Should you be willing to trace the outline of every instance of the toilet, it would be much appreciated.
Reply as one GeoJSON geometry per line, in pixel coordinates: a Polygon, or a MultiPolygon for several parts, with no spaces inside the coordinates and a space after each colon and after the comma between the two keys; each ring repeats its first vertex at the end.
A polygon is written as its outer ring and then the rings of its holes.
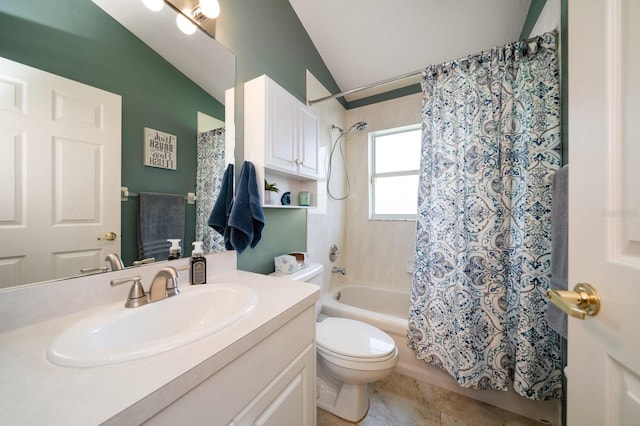
{"type": "MultiPolygon", "coordinates": [[[[387,378],[398,362],[398,350],[393,339],[383,331],[364,322],[344,318],[326,317],[319,314],[316,323],[317,371],[316,380],[317,406],[351,422],[358,422],[366,416],[369,408],[369,401],[366,384],[387,378]]],[[[320,264],[309,263],[306,268],[291,274],[275,272],[270,275],[310,283],[322,286],[324,267],[320,264]]],[[[321,304],[319,301],[316,305],[316,313],[320,312],[321,304]]]]}

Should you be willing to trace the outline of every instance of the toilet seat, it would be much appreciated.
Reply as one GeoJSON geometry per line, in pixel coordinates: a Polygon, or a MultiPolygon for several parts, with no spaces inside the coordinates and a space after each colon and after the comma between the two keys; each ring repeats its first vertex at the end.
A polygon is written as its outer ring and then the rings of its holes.
{"type": "Polygon", "coordinates": [[[397,355],[397,349],[394,340],[383,331],[363,322],[344,318],[330,317],[316,324],[316,340],[318,351],[335,358],[356,362],[384,362],[397,355]]]}

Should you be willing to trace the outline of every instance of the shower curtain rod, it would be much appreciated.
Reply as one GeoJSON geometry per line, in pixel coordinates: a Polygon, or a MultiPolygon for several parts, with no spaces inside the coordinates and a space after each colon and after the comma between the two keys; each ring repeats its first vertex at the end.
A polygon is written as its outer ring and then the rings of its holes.
{"type": "MultiPolygon", "coordinates": [[[[317,103],[332,99],[343,97],[350,94],[373,88],[385,85],[391,83],[403,80],[407,78],[419,75],[423,72],[426,67],[422,68],[422,69],[380,81],[356,88],[333,95],[307,101],[308,105],[311,106],[317,103]]],[[[529,43],[533,41],[537,41],[540,36],[534,36],[524,40],[525,42],[529,43]]],[[[454,62],[462,60],[469,56],[446,62],[441,65],[445,66],[454,62]]],[[[480,52],[484,53],[485,51],[480,52]]]]}

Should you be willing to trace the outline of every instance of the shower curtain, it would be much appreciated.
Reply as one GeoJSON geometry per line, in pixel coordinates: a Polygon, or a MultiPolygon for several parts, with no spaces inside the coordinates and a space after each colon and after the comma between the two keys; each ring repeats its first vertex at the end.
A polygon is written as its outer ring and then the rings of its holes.
{"type": "Polygon", "coordinates": [[[224,237],[210,228],[207,224],[211,211],[220,191],[225,168],[225,128],[220,128],[199,133],[197,142],[196,205],[196,240],[203,241],[204,253],[225,251],[224,237]]]}
{"type": "Polygon", "coordinates": [[[427,68],[423,73],[423,129],[417,223],[416,250],[408,336],[408,343],[419,359],[446,370],[464,387],[505,391],[512,385],[519,394],[535,400],[556,399],[561,396],[560,369],[561,357],[557,334],[546,323],[546,291],[550,284],[551,177],[561,164],[559,76],[557,63],[555,33],[547,33],[530,42],[517,42],[457,61],[427,68]]]}

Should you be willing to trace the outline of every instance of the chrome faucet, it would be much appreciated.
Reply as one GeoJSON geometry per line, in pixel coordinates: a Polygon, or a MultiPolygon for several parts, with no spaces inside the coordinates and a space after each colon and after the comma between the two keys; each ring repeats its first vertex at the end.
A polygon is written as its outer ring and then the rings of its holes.
{"type": "Polygon", "coordinates": [[[332,268],[332,273],[339,273],[343,275],[343,276],[346,275],[346,271],[345,268],[333,267],[332,268]]]}
{"type": "Polygon", "coordinates": [[[115,271],[124,269],[124,265],[122,260],[121,259],[118,254],[114,253],[111,253],[106,256],[105,260],[109,265],[111,269],[111,271],[115,271]]]}
{"type": "Polygon", "coordinates": [[[111,282],[112,287],[124,284],[129,282],[133,282],[125,306],[127,308],[133,308],[145,305],[145,304],[165,299],[179,294],[178,283],[177,279],[179,275],[175,267],[167,266],[158,271],[153,280],[148,293],[144,291],[140,276],[113,280],[111,282]]]}
{"type": "Polygon", "coordinates": [[[158,271],[151,284],[148,295],[149,299],[149,302],[153,302],[177,295],[179,292],[177,279],[179,275],[176,269],[171,266],[167,266],[158,271]]]}

